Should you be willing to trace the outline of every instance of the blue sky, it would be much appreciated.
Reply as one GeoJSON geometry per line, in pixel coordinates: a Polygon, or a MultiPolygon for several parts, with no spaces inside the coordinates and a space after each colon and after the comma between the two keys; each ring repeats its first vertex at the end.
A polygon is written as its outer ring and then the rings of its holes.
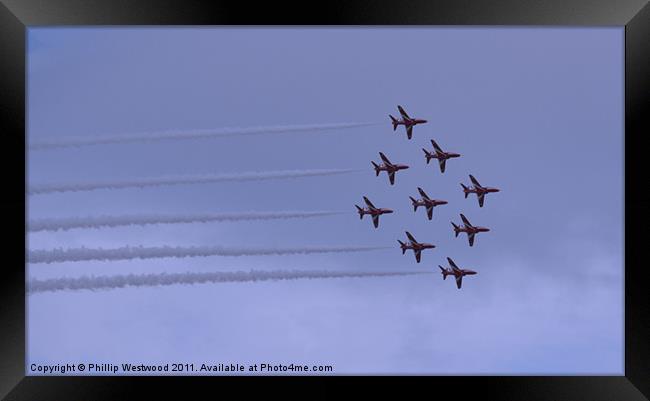
{"type": "Polygon", "coordinates": [[[347,175],[264,182],[226,183],[36,195],[29,197],[28,218],[113,214],[328,210],[350,211],[342,215],[299,220],[147,226],[28,234],[29,248],[218,245],[237,247],[350,246],[396,246],[390,249],[351,254],[191,258],[109,262],[87,262],[28,265],[28,276],[38,278],[105,274],[266,269],[393,271],[432,271],[437,274],[400,277],[219,284],[33,294],[28,299],[28,363],[102,362],[319,363],[334,365],[334,373],[496,374],[623,374],[623,28],[194,28],[30,28],[28,34],[28,142],[65,137],[192,129],[372,121],[385,124],[329,132],[117,144],[29,152],[28,181],[34,183],[116,180],[150,176],[300,169],[359,168],[365,171],[347,175]],[[402,127],[394,134],[388,120],[398,104],[430,123],[415,128],[413,141],[407,141],[402,127]],[[383,217],[378,231],[353,212],[363,195],[397,213],[383,217]],[[432,222],[412,210],[408,196],[416,196],[418,186],[450,204],[436,208],[432,222]],[[370,164],[380,152],[412,168],[397,173],[396,185],[390,187],[384,174],[376,178],[370,164]],[[478,235],[473,249],[464,237],[454,238],[450,223],[462,212],[474,223],[493,229],[478,235]],[[398,250],[396,239],[404,238],[404,229],[438,248],[424,252],[421,264],[398,250]],[[436,271],[448,256],[479,274],[465,279],[462,291],[436,271]],[[464,199],[459,183],[468,181],[468,173],[502,192],[487,195],[485,207],[479,209],[475,196],[464,199]],[[426,165],[421,147],[431,148],[430,139],[463,157],[449,161],[443,175],[434,164],[426,165]]]}

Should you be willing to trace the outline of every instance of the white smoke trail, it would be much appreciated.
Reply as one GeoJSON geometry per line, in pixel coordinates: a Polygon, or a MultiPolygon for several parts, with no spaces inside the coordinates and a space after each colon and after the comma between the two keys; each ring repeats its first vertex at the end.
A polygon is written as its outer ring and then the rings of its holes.
{"type": "Polygon", "coordinates": [[[41,280],[37,279],[29,279],[27,291],[31,294],[50,291],[115,289],[129,286],[140,287],[165,286],[179,284],[193,284],[227,282],[243,282],[289,280],[300,279],[350,278],[373,277],[401,276],[421,274],[428,274],[432,272],[373,272],[315,271],[289,271],[285,270],[267,271],[257,271],[253,270],[248,272],[241,271],[235,272],[175,273],[149,274],[133,275],[135,274],[108,276],[84,276],[77,278],[62,278],[41,280]]]}
{"type": "Polygon", "coordinates": [[[103,261],[161,258],[172,257],[176,258],[191,257],[224,256],[250,256],[304,254],[325,253],[359,252],[386,249],[390,247],[314,247],[292,248],[226,248],[218,246],[173,247],[167,246],[158,247],[126,246],[112,249],[92,248],[74,248],[64,249],[60,248],[49,250],[29,250],[28,255],[28,262],[33,264],[40,263],[47,263],[88,261],[92,260],[103,261]]]}
{"type": "Polygon", "coordinates": [[[375,125],[379,123],[362,122],[364,123],[342,123],[299,125],[247,127],[240,128],[236,127],[229,128],[180,131],[172,131],[150,132],[103,136],[57,138],[57,139],[38,141],[29,144],[29,148],[34,150],[84,146],[149,141],[194,139],[201,138],[213,138],[233,136],[241,136],[271,134],[280,134],[300,132],[317,132],[360,127],[375,125]]]}
{"type": "Polygon", "coordinates": [[[164,215],[162,214],[109,216],[56,218],[36,219],[28,222],[26,229],[30,232],[48,231],[69,230],[79,228],[87,228],[96,229],[104,227],[113,227],[135,225],[169,224],[198,222],[202,223],[213,222],[234,222],[241,221],[304,218],[337,215],[345,212],[325,211],[315,211],[313,212],[259,212],[212,214],[164,215]]]}
{"type": "Polygon", "coordinates": [[[43,184],[30,186],[28,189],[28,194],[43,194],[57,192],[84,191],[88,191],[100,189],[119,189],[137,187],[144,187],[187,184],[226,182],[235,182],[269,180],[319,176],[325,176],[343,174],[361,171],[356,169],[318,169],[314,170],[286,170],[266,172],[252,172],[229,174],[216,174],[181,176],[170,176],[143,178],[130,180],[107,182],[84,182],[61,184],[43,184]]]}

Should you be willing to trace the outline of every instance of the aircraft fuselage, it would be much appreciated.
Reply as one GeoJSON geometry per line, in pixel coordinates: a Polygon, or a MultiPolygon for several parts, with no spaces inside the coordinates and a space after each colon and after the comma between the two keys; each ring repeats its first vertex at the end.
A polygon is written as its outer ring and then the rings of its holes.
{"type": "Polygon", "coordinates": [[[397,126],[398,125],[404,125],[408,127],[410,126],[414,126],[418,124],[423,124],[428,122],[427,120],[421,119],[405,119],[403,118],[396,121],[397,126]]]}
{"type": "Polygon", "coordinates": [[[435,206],[448,204],[448,202],[443,200],[429,199],[430,200],[424,199],[421,200],[423,206],[430,206],[435,207],[435,206]]]}
{"type": "Polygon", "coordinates": [[[415,244],[411,242],[402,247],[405,249],[420,250],[428,249],[432,249],[436,247],[435,245],[427,243],[415,243],[415,244]]]}
{"type": "Polygon", "coordinates": [[[461,227],[457,230],[460,232],[473,233],[475,234],[481,232],[488,232],[491,230],[490,229],[485,227],[475,226],[470,227],[464,226],[466,227],[461,227]]]}
{"type": "Polygon", "coordinates": [[[451,152],[442,152],[436,151],[436,153],[432,155],[432,159],[433,158],[441,160],[446,160],[452,158],[456,158],[461,156],[460,154],[451,152]]]}
{"type": "Polygon", "coordinates": [[[491,187],[478,187],[474,186],[465,192],[471,193],[475,193],[479,195],[482,194],[500,192],[500,189],[491,187]]]}
{"type": "Polygon", "coordinates": [[[402,164],[398,164],[386,165],[385,163],[381,163],[377,169],[377,170],[381,171],[385,171],[389,172],[393,171],[393,172],[401,170],[407,169],[410,167],[407,165],[402,164]]]}
{"type": "Polygon", "coordinates": [[[449,275],[458,277],[458,276],[462,277],[468,275],[473,275],[477,274],[477,272],[469,269],[461,269],[455,270],[451,268],[447,268],[443,270],[442,269],[441,273],[444,277],[449,276],[449,275]]]}
{"type": "Polygon", "coordinates": [[[443,200],[429,199],[419,199],[412,202],[413,206],[420,207],[418,206],[429,207],[435,207],[440,205],[444,205],[448,204],[448,202],[443,200]]]}
{"type": "Polygon", "coordinates": [[[379,215],[393,213],[394,211],[390,209],[383,208],[379,208],[375,209],[364,208],[361,212],[362,214],[375,215],[379,215]]]}
{"type": "Polygon", "coordinates": [[[477,274],[477,272],[469,269],[459,269],[461,270],[460,275],[463,276],[469,275],[473,275],[477,274]]]}

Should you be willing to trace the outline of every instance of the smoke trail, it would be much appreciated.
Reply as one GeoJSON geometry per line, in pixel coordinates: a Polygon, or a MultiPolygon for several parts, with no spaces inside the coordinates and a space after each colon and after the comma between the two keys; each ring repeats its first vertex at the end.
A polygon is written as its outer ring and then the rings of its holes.
{"type": "Polygon", "coordinates": [[[266,249],[262,248],[227,248],[215,246],[175,247],[166,246],[158,247],[127,246],[118,248],[109,249],[95,248],[97,249],[83,247],[79,248],[43,250],[33,250],[28,252],[28,263],[42,263],[71,262],[94,260],[103,261],[161,258],[170,257],[178,258],[189,257],[228,256],[250,256],[304,254],[323,253],[358,252],[386,249],[390,247],[315,247],[266,249]]]}
{"type": "Polygon", "coordinates": [[[31,232],[48,231],[69,230],[79,228],[87,228],[96,229],[104,227],[113,227],[135,225],[169,224],[198,222],[202,223],[213,222],[228,222],[301,218],[306,218],[336,215],[346,212],[326,211],[315,211],[313,212],[251,212],[245,213],[211,214],[169,215],[161,215],[157,214],[143,215],[104,216],[88,217],[51,218],[31,220],[27,225],[27,230],[31,232]]]}
{"type": "Polygon", "coordinates": [[[271,134],[279,134],[299,132],[316,132],[376,125],[377,123],[364,122],[366,123],[343,123],[300,125],[274,126],[264,126],[241,128],[234,127],[230,128],[193,130],[189,131],[169,131],[103,136],[79,137],[69,137],[35,142],[29,145],[29,149],[48,149],[69,147],[148,141],[177,140],[203,138],[213,138],[233,136],[241,136],[271,134]]]}
{"type": "Polygon", "coordinates": [[[62,278],[42,280],[36,279],[29,279],[27,291],[31,294],[50,291],[115,289],[129,286],[140,287],[163,286],[178,284],[194,284],[224,282],[243,282],[289,280],[296,279],[350,278],[400,276],[423,274],[428,274],[432,272],[354,272],[332,271],[288,271],[284,270],[268,271],[257,271],[253,270],[248,272],[241,271],[235,272],[221,272],[156,274],[101,276],[83,276],[79,278],[62,278]]]}
{"type": "Polygon", "coordinates": [[[217,174],[182,176],[170,176],[143,178],[130,180],[107,182],[85,182],[62,184],[43,184],[30,186],[28,189],[28,194],[43,194],[57,192],[84,191],[88,191],[100,189],[119,189],[135,187],[144,187],[187,184],[226,182],[256,181],[265,180],[283,179],[303,177],[324,176],[343,174],[361,171],[356,169],[318,169],[316,170],[286,170],[266,172],[251,172],[231,174],[217,174]]]}

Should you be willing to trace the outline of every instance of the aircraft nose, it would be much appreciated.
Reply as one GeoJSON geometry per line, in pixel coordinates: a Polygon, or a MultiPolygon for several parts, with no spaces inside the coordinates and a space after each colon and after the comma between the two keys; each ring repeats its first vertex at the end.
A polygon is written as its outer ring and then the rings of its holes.
{"type": "Polygon", "coordinates": [[[393,210],[389,209],[386,209],[386,213],[393,213],[393,210]]]}
{"type": "Polygon", "coordinates": [[[446,201],[441,201],[440,204],[443,205],[448,204],[448,202],[446,201]]]}
{"type": "Polygon", "coordinates": [[[466,270],[466,274],[473,275],[477,274],[477,272],[472,270],[466,270]]]}

